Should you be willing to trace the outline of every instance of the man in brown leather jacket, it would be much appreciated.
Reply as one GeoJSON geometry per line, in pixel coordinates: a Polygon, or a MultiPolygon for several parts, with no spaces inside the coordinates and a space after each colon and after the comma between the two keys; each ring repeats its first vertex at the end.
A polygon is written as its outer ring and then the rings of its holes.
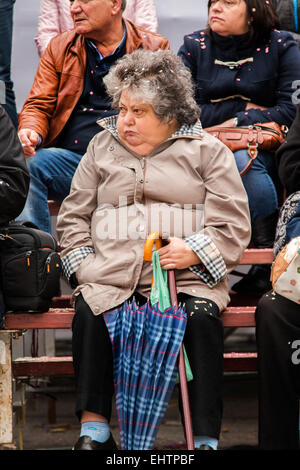
{"type": "Polygon", "coordinates": [[[102,78],[107,74],[109,69],[120,57],[139,48],[154,50],[170,48],[168,40],[157,34],[141,29],[122,17],[122,13],[126,6],[126,0],[70,0],[70,6],[75,28],[53,38],[41,59],[32,88],[27,98],[19,118],[19,136],[23,147],[31,177],[30,189],[24,210],[19,218],[30,220],[43,230],[50,232],[51,228],[47,199],[61,201],[68,195],[73,175],[92,137],[103,129],[96,123],[99,119],[116,113],[111,107],[102,78]]]}

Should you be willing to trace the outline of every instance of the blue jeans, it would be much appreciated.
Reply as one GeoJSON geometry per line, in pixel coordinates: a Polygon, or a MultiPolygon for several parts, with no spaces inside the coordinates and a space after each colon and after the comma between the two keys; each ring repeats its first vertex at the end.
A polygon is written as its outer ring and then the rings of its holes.
{"type": "MultiPolygon", "coordinates": [[[[242,178],[243,183],[248,196],[251,221],[253,222],[261,219],[275,212],[278,207],[278,198],[274,179],[276,176],[276,168],[274,155],[265,151],[259,151],[258,155],[254,161],[252,166],[242,178]]],[[[234,152],[234,155],[239,172],[244,168],[249,160],[249,156],[246,150],[241,150],[234,152]]]]}
{"type": "Polygon", "coordinates": [[[18,127],[18,122],[15,98],[13,87],[13,83],[11,79],[11,64],[12,42],[13,20],[13,11],[15,0],[1,0],[0,3],[0,80],[4,82],[6,91],[5,102],[1,103],[7,112],[16,128],[18,127]]]}
{"type": "Polygon", "coordinates": [[[30,174],[30,188],[25,206],[21,214],[19,215],[18,220],[28,220],[36,224],[42,230],[51,233],[51,221],[48,206],[48,199],[60,202],[69,194],[71,182],[75,171],[82,157],[83,156],[65,149],[55,148],[37,150],[35,156],[27,158],[27,164],[30,174]]]}

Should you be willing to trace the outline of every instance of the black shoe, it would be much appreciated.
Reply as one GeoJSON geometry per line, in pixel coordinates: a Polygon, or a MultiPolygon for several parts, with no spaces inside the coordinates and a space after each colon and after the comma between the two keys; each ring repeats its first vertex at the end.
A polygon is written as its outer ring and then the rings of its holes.
{"type": "Polygon", "coordinates": [[[272,289],[272,285],[270,280],[271,266],[267,265],[253,265],[250,269],[248,273],[239,281],[232,286],[231,290],[238,293],[251,295],[254,296],[261,296],[265,293],[272,289]]]}
{"type": "Polygon", "coordinates": [[[97,441],[92,440],[89,436],[81,436],[76,443],[73,449],[74,450],[118,450],[118,449],[114,440],[113,436],[110,434],[110,436],[108,440],[103,443],[101,443],[97,441]]]}
{"type": "Polygon", "coordinates": [[[212,450],[210,451],[214,450],[212,447],[206,444],[202,444],[198,449],[195,450],[212,450]]]}

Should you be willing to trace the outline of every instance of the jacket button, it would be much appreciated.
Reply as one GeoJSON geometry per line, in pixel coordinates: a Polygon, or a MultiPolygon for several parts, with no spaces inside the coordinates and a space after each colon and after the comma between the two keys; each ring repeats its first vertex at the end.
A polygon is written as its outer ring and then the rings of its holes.
{"type": "Polygon", "coordinates": [[[99,307],[95,307],[94,310],[95,313],[99,313],[99,309],[100,311],[99,307]]]}
{"type": "Polygon", "coordinates": [[[110,146],[109,146],[108,150],[111,151],[115,150],[114,149],[114,146],[112,145],[110,146]]]}

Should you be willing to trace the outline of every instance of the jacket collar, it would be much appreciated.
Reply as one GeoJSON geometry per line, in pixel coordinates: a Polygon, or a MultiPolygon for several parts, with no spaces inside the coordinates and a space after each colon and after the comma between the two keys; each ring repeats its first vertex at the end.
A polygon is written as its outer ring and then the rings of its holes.
{"type": "MultiPolygon", "coordinates": [[[[134,24],[130,21],[124,18],[122,19],[125,24],[126,36],[126,53],[130,53],[142,46],[143,41],[140,33],[134,24]]],[[[85,54],[85,39],[82,35],[76,34],[74,31],[74,36],[71,45],[71,50],[77,54],[82,55],[83,50],[85,54]]]]}
{"type": "MultiPolygon", "coordinates": [[[[178,138],[182,138],[201,139],[203,138],[203,129],[200,121],[198,119],[195,124],[190,126],[186,124],[182,125],[168,140],[174,140],[178,138]]],[[[114,115],[97,121],[97,124],[102,127],[108,131],[119,141],[119,137],[117,129],[117,117],[118,116],[114,115]]]]}
{"type": "Polygon", "coordinates": [[[254,49],[253,43],[251,43],[249,33],[247,33],[240,35],[222,36],[212,31],[211,32],[212,40],[218,47],[218,53],[220,56],[215,58],[227,61],[228,60],[234,61],[254,56],[253,55],[254,49]]]}

